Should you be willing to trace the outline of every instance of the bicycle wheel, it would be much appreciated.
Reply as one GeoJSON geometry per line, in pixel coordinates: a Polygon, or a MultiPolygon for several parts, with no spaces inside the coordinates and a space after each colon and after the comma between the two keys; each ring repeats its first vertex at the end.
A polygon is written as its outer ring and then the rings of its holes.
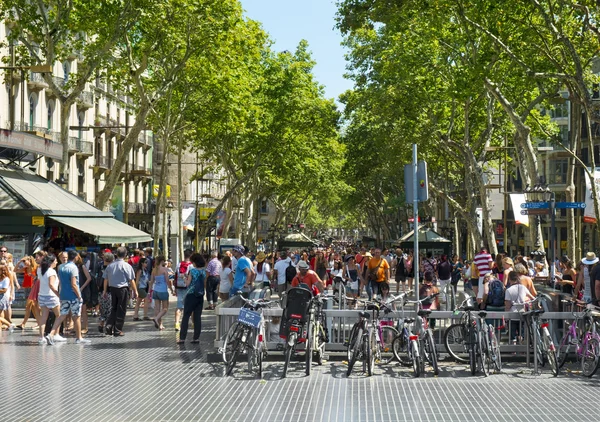
{"type": "Polygon", "coordinates": [[[562,368],[566,362],[569,353],[573,344],[573,338],[570,333],[566,333],[562,338],[557,349],[557,362],[560,368],[562,368]]]}
{"type": "Polygon", "coordinates": [[[316,337],[317,345],[316,349],[317,363],[320,367],[323,363],[323,361],[325,350],[325,340],[324,342],[325,335],[324,328],[322,324],[318,323],[317,326],[317,333],[316,337]]]}
{"type": "Polygon", "coordinates": [[[425,342],[425,351],[428,357],[429,362],[431,365],[435,376],[439,375],[438,360],[437,352],[436,347],[431,329],[427,331],[425,342]]]}
{"type": "Polygon", "coordinates": [[[378,345],[375,334],[375,327],[370,330],[368,342],[365,345],[365,355],[364,360],[367,364],[367,372],[368,376],[373,376],[373,371],[375,360],[376,349],[378,345]]]}
{"type": "Polygon", "coordinates": [[[546,329],[544,330],[543,337],[543,343],[548,362],[551,369],[552,374],[556,377],[559,373],[559,366],[557,361],[556,352],[553,344],[549,334],[546,329]]]}
{"type": "Polygon", "coordinates": [[[348,365],[347,376],[350,376],[353,368],[360,354],[360,349],[362,346],[362,328],[358,328],[351,347],[349,346],[350,357],[348,361],[348,365]]]}
{"type": "Polygon", "coordinates": [[[253,371],[256,358],[257,351],[254,346],[255,346],[256,342],[255,340],[256,336],[255,330],[250,329],[246,334],[246,342],[245,340],[246,345],[247,355],[248,367],[248,371],[251,372],[253,371]]]}
{"type": "Polygon", "coordinates": [[[313,341],[314,335],[313,331],[315,326],[311,321],[309,321],[307,331],[307,336],[305,344],[305,372],[308,377],[311,372],[312,363],[313,349],[313,341]]]}
{"type": "Polygon", "coordinates": [[[243,325],[236,322],[229,328],[225,341],[223,348],[223,359],[225,363],[225,375],[227,376],[231,375],[237,359],[239,353],[242,346],[241,342],[243,331],[243,325]]]}
{"type": "Polygon", "coordinates": [[[260,343],[259,347],[256,353],[257,358],[258,378],[262,379],[263,359],[264,349],[264,344],[260,343]]]}
{"type": "Polygon", "coordinates": [[[488,356],[486,344],[486,339],[485,341],[482,331],[478,332],[477,353],[478,366],[479,366],[484,376],[486,377],[489,375],[488,356]]]}
{"type": "Polygon", "coordinates": [[[490,325],[489,327],[490,345],[490,349],[492,361],[496,372],[501,372],[502,368],[502,363],[500,350],[499,343],[495,334],[494,326],[490,325]]]}
{"type": "Polygon", "coordinates": [[[463,363],[469,362],[469,353],[468,342],[465,341],[466,337],[465,328],[464,324],[457,323],[449,326],[444,333],[444,345],[447,352],[456,362],[463,363]]]}
{"type": "Polygon", "coordinates": [[[392,346],[394,357],[399,361],[401,365],[406,366],[412,365],[413,361],[411,357],[411,353],[409,348],[410,342],[408,336],[408,332],[403,328],[401,332],[394,338],[392,346]]]}
{"type": "Polygon", "coordinates": [[[421,373],[421,359],[417,340],[411,340],[410,343],[409,348],[410,346],[410,352],[412,356],[412,362],[414,375],[415,377],[419,377],[421,373]]]}
{"type": "Polygon", "coordinates": [[[382,326],[380,336],[381,334],[380,343],[380,364],[387,364],[391,362],[395,357],[393,348],[393,344],[395,339],[399,334],[397,330],[393,327],[389,326],[382,326]]]}
{"type": "Polygon", "coordinates": [[[286,376],[287,372],[291,358],[292,352],[294,348],[296,342],[297,334],[294,332],[290,332],[289,337],[286,341],[284,355],[284,365],[282,375],[284,379],[286,376]]]}
{"type": "Polygon", "coordinates": [[[600,344],[596,338],[590,338],[584,346],[582,356],[582,372],[584,376],[588,377],[592,377],[597,371],[599,366],[600,360],[600,344]]]}
{"type": "Polygon", "coordinates": [[[350,361],[353,349],[358,337],[359,324],[358,322],[353,325],[353,326],[350,332],[350,334],[347,343],[347,359],[348,363],[350,361]]]}
{"type": "Polygon", "coordinates": [[[469,339],[469,347],[468,351],[469,355],[469,363],[471,375],[475,375],[477,371],[477,350],[478,348],[476,339],[476,335],[472,326],[468,330],[467,334],[469,339]]]}

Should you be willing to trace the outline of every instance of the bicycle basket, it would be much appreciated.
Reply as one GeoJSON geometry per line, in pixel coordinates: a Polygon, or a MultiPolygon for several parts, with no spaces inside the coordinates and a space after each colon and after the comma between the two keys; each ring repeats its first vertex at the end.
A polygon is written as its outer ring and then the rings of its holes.
{"type": "Polygon", "coordinates": [[[258,328],[260,324],[261,318],[261,314],[246,308],[241,308],[238,317],[238,321],[245,325],[252,326],[250,327],[258,328]]]}

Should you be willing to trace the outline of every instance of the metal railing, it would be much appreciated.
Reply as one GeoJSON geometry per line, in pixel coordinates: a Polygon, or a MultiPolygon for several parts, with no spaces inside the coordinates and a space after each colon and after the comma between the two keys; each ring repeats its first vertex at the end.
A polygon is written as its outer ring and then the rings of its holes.
{"type": "Polygon", "coordinates": [[[42,86],[47,87],[48,85],[44,78],[42,74],[30,72],[29,75],[29,80],[28,82],[33,85],[42,86]]]}
{"type": "MultiPolygon", "coordinates": [[[[358,310],[342,310],[332,309],[333,301],[329,300],[325,310],[329,340],[325,349],[332,351],[346,351],[346,346],[344,344],[348,338],[352,327],[358,319],[358,310]]],[[[513,324],[518,324],[521,329],[524,325],[521,312],[502,312],[488,311],[486,319],[487,323],[499,328],[504,320],[505,329],[497,330],[496,336],[499,340],[501,351],[507,353],[525,353],[528,349],[528,343],[515,344],[509,337],[513,324]]],[[[214,343],[215,348],[222,347],[228,328],[237,320],[242,301],[237,296],[217,306],[216,311],[216,333],[214,343]]],[[[439,352],[445,353],[444,336],[447,327],[454,323],[458,323],[463,313],[450,311],[433,311],[429,320],[435,320],[434,339],[439,352]]],[[[281,350],[283,343],[278,334],[282,311],[281,307],[264,309],[264,313],[266,325],[266,339],[268,350],[281,350]]],[[[542,315],[542,319],[549,322],[549,330],[556,346],[564,334],[565,325],[564,321],[574,320],[573,312],[547,312],[542,315]]],[[[380,314],[382,318],[397,320],[401,317],[414,318],[416,313],[414,309],[406,306],[403,314],[399,309],[394,313],[386,315],[380,314]]]]}
{"type": "Polygon", "coordinates": [[[83,91],[77,96],[78,102],[82,105],[89,106],[89,107],[93,106],[93,96],[91,92],[87,91],[83,91]]]}
{"type": "Polygon", "coordinates": [[[109,167],[109,161],[108,157],[104,156],[96,156],[95,160],[96,162],[96,166],[108,169],[109,167]]]}

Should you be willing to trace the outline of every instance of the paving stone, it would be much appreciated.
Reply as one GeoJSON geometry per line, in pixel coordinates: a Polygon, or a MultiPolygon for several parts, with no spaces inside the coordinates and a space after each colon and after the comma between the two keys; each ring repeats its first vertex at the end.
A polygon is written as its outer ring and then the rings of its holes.
{"type": "Polygon", "coordinates": [[[232,377],[223,378],[223,363],[207,360],[207,355],[215,352],[212,343],[215,327],[214,314],[206,312],[203,316],[203,332],[200,345],[177,346],[172,322],[168,320],[166,332],[155,331],[151,322],[133,322],[128,314],[124,338],[100,337],[91,321],[89,338],[94,342],[90,345],[76,345],[71,337],[66,344],[40,346],[33,331],[0,334],[0,352],[3,360],[2,371],[3,402],[2,421],[252,421],[461,421],[494,422],[534,420],[539,421],[597,421],[600,398],[600,378],[588,379],[569,372],[554,379],[545,368],[539,376],[519,363],[511,363],[502,374],[494,374],[487,378],[470,376],[465,366],[447,362],[442,363],[440,376],[434,377],[429,370],[424,377],[415,380],[410,369],[397,366],[377,367],[373,377],[367,377],[359,371],[360,362],[350,378],[346,378],[346,364],[340,361],[333,361],[314,367],[310,377],[305,377],[303,361],[294,362],[286,379],[281,379],[282,362],[271,359],[265,365],[263,381],[248,373],[241,364],[237,366],[232,377]]]}

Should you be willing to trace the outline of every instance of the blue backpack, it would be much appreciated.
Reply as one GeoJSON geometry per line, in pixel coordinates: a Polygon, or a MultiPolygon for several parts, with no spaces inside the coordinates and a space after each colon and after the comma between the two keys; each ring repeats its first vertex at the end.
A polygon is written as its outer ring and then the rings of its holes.
{"type": "Polygon", "coordinates": [[[195,297],[200,297],[204,296],[205,291],[204,287],[205,285],[206,273],[204,269],[200,270],[195,268],[191,268],[191,275],[192,279],[190,285],[190,290],[188,290],[188,293],[194,293],[195,297]]]}
{"type": "Polygon", "coordinates": [[[489,282],[489,289],[486,303],[487,306],[500,307],[504,306],[505,296],[505,288],[503,282],[497,279],[495,279],[489,282]]]}

